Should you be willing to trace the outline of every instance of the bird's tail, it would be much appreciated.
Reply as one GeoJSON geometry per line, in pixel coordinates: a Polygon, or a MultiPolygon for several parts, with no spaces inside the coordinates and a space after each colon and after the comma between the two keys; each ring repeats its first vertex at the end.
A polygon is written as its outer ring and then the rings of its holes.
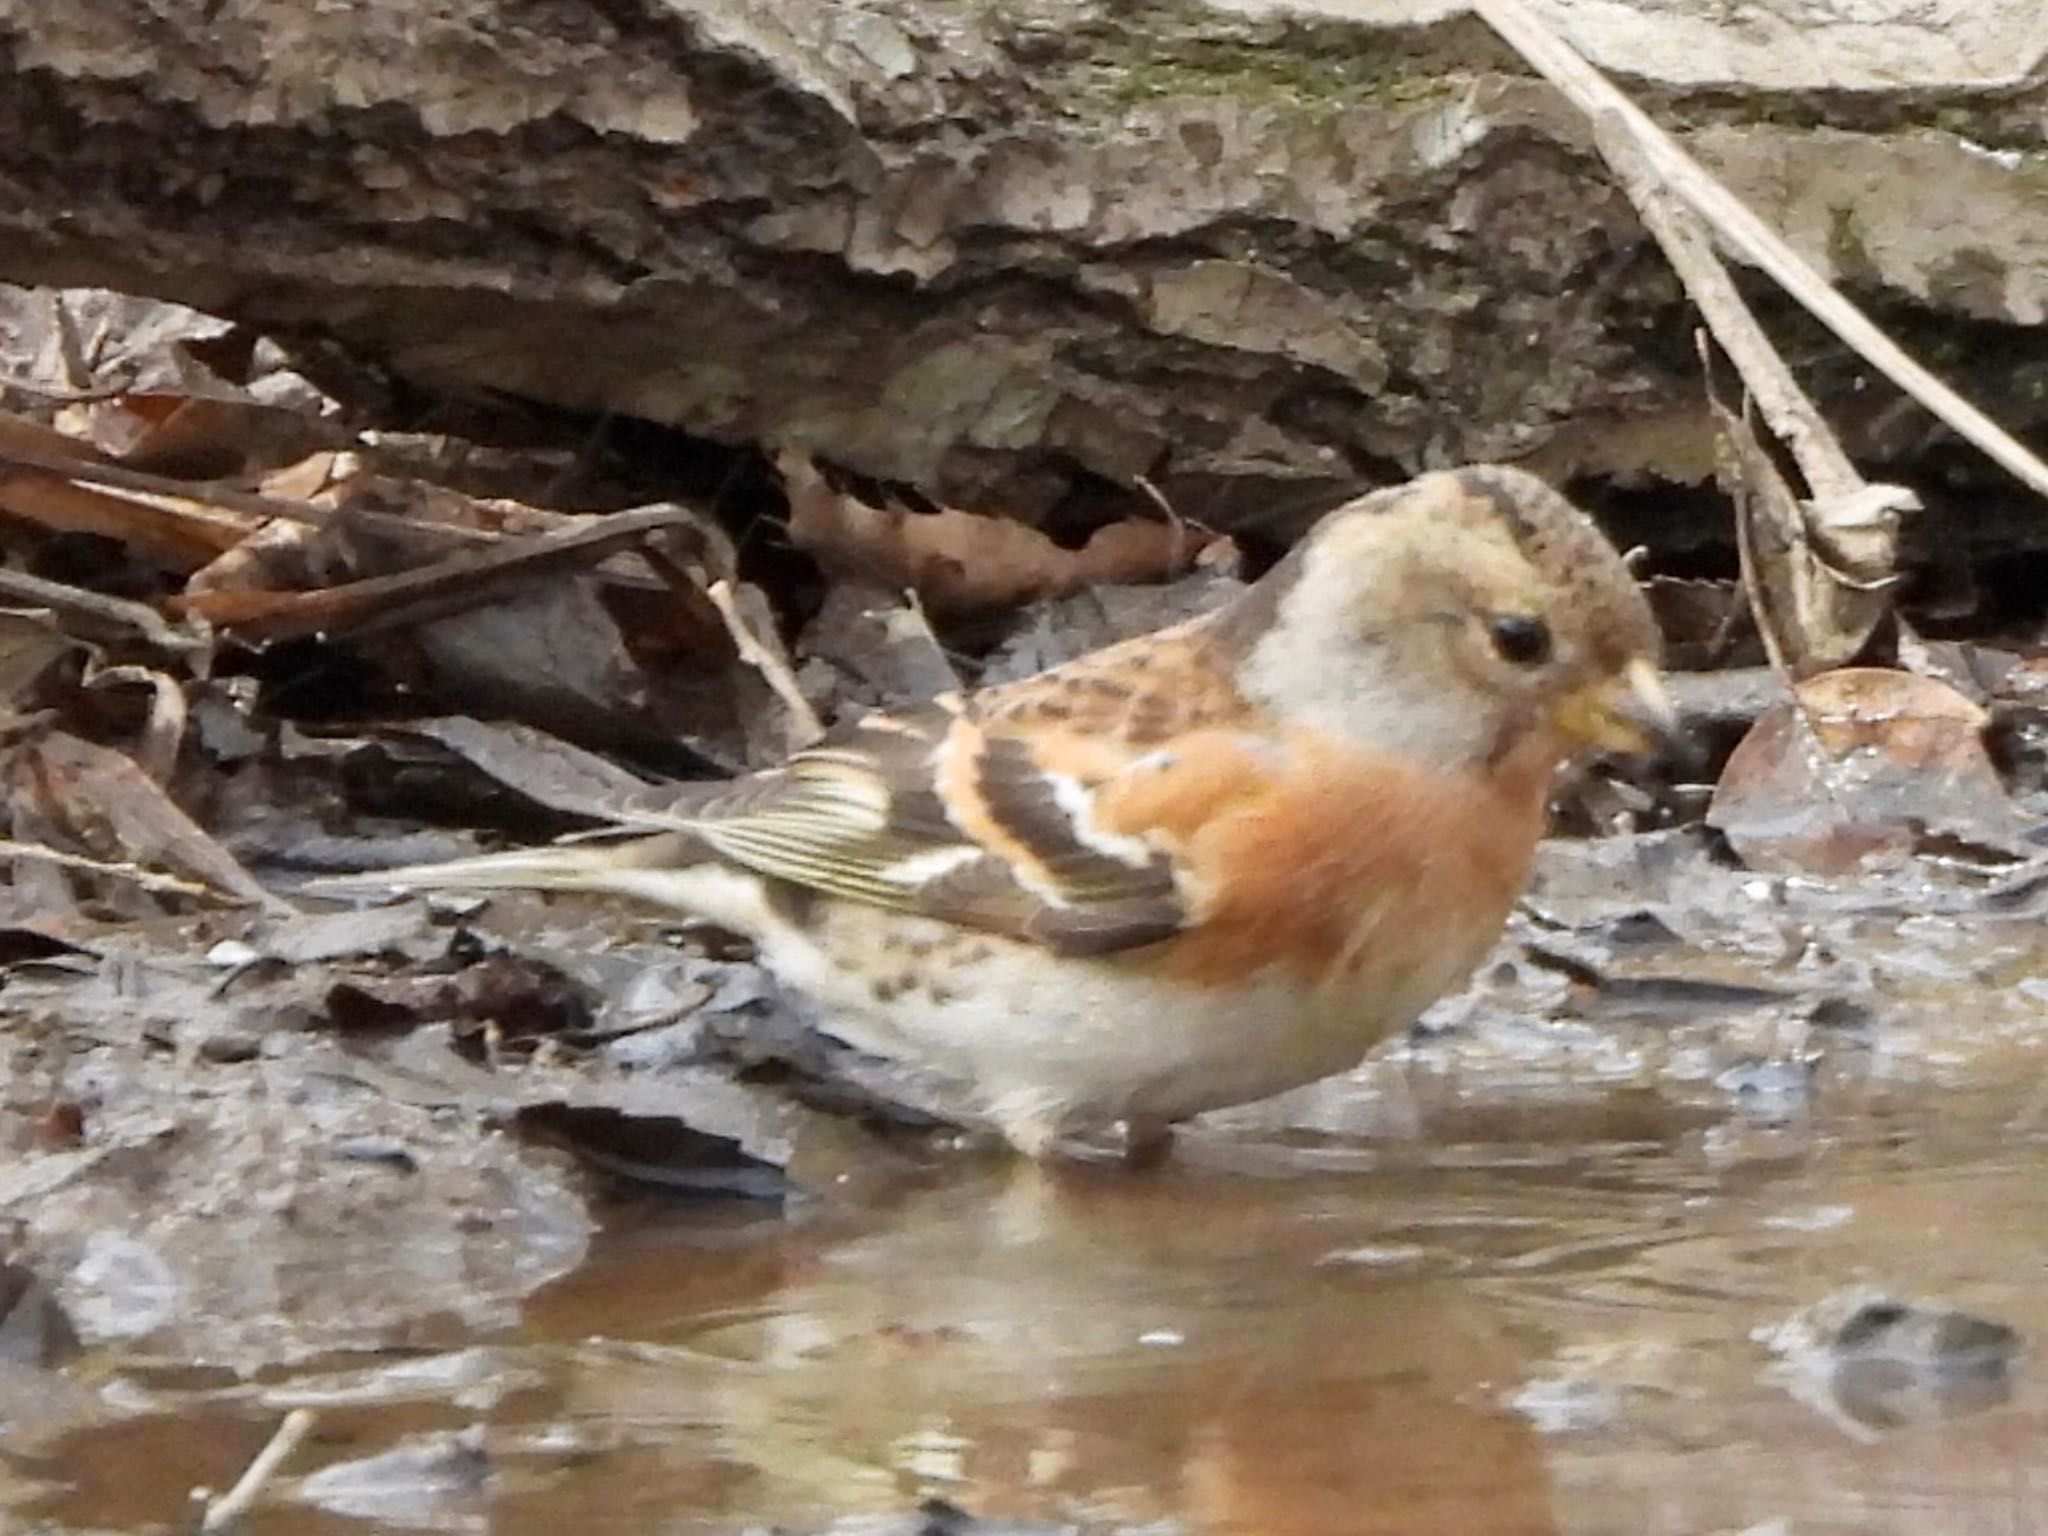
{"type": "Polygon", "coordinates": [[[684,833],[667,832],[608,841],[588,841],[509,851],[433,864],[412,865],[312,879],[303,888],[310,893],[326,895],[386,894],[394,892],[539,890],[637,894],[650,872],[677,871],[699,861],[705,854],[697,840],[684,833]]]}

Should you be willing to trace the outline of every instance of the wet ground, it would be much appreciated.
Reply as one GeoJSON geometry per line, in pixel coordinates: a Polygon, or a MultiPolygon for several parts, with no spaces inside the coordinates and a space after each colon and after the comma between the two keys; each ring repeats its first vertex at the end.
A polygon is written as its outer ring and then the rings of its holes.
{"type": "MultiPolygon", "coordinates": [[[[1769,570],[1745,598],[1734,549],[1694,545],[1708,504],[1692,492],[1605,498],[1671,565],[1646,572],[1701,758],[1683,785],[1597,773],[1569,785],[1541,876],[1494,965],[1354,1076],[1192,1127],[1163,1166],[1023,1169],[902,1112],[912,1085],[826,1044],[732,940],[535,897],[347,910],[300,898],[306,875],[423,862],[586,827],[689,779],[772,765],[823,720],[1022,674],[1211,607],[1276,553],[1271,526],[1216,487],[1161,523],[1151,500],[1066,496],[1036,532],[813,463],[514,405],[418,397],[323,350],[318,369],[222,320],[114,294],[0,289],[5,424],[17,438],[1,547],[0,726],[0,1533],[189,1532],[269,1445],[283,1452],[238,1528],[268,1535],[424,1531],[998,1536],[1058,1530],[1226,1536],[2017,1532],[2048,1529],[2043,1233],[2048,1231],[2048,687],[2037,564],[2015,520],[1905,582],[1897,668],[1824,674],[1789,703],[1743,613],[1775,611],[1769,570]],[[1893,860],[1889,876],[1821,880],[1755,871],[1838,871],[1893,860]],[[1244,549],[1199,526],[1211,500],[1244,549]]],[[[1917,466],[1934,517],[1999,503],[1948,460],[1917,466]]],[[[1866,613],[1890,584],[1859,580],[1854,603],[1792,603],[1777,626],[1866,613]]],[[[1689,466],[1711,451],[1671,422],[1653,434],[1689,466]]]]}
{"type": "MultiPolygon", "coordinates": [[[[82,1354],[3,1377],[9,1525],[55,1531],[186,1529],[193,1487],[229,1484],[293,1407],[315,1407],[319,1422],[246,1523],[247,1531],[954,1532],[981,1528],[919,1506],[936,1498],[989,1521],[1233,1536],[2022,1532],[2048,1525],[2048,1389],[2027,1353],[2048,1335],[2048,1011],[2037,998],[2048,950],[2023,882],[1987,900],[1976,877],[1841,893],[1709,867],[1646,838],[1556,849],[1505,961],[1414,1038],[1350,1078],[1192,1128],[1161,1168],[1026,1169],[984,1154],[830,1127],[791,1164],[809,1192],[789,1202],[612,1197],[588,1238],[547,1154],[500,1149],[506,1165],[462,1164],[472,1216],[411,1237],[473,1279],[476,1306],[452,1311],[403,1233],[333,1226],[254,1287],[135,1327],[135,1264],[102,1247],[98,1272],[56,1285],[90,1336],[82,1354]],[[395,1322],[336,1279],[392,1269],[427,1314],[395,1322]],[[293,1324],[284,1336],[254,1326],[277,1307],[293,1324]]],[[[402,1176],[361,1150],[356,1199],[402,1176]]],[[[427,1130],[385,1125],[431,1171],[427,1130]]],[[[173,1230],[146,1229],[180,1277],[173,1230]]]]}

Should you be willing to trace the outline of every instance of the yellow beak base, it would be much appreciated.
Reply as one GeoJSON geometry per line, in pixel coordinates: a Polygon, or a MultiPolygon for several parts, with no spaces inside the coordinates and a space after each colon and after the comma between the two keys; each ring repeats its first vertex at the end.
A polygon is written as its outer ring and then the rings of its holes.
{"type": "Polygon", "coordinates": [[[1681,719],[1654,663],[1639,656],[1619,674],[1575,691],[1560,702],[1553,719],[1568,738],[1598,750],[1626,754],[1646,754],[1672,742],[1682,734],[1681,719]]]}

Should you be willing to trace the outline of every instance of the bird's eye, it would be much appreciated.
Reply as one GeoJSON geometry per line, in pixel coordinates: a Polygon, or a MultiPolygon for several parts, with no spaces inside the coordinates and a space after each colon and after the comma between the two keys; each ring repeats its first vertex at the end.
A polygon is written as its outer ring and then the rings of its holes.
{"type": "Polygon", "coordinates": [[[1504,659],[1517,665],[1534,666],[1548,662],[1552,653],[1552,638],[1548,626],[1539,619],[1523,616],[1506,616],[1494,620],[1489,631],[1497,653],[1504,659]]]}

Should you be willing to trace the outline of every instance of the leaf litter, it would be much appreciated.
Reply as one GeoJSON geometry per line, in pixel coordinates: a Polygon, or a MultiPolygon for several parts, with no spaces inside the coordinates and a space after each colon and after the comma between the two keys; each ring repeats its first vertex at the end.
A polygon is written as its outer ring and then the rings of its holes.
{"type": "MultiPolygon", "coordinates": [[[[123,1361],[120,1389],[78,1411],[112,1419],[192,1401],[194,1365],[245,1375],[292,1365],[307,1393],[346,1351],[401,1348],[447,1363],[582,1261],[606,1212],[636,1200],[735,1203],[799,1221],[812,1196],[944,1142],[944,1099],[843,1047],[728,938],[647,914],[531,897],[334,910],[292,894],[305,876],[572,832],[710,778],[768,764],[833,721],[1032,671],[1222,602],[1259,562],[1136,488],[1075,542],[782,452],[739,473],[750,500],[686,497],[631,455],[590,451],[586,424],[522,417],[532,440],[416,434],[308,381],[279,347],[209,316],[114,295],[0,291],[0,347],[14,381],[0,397],[0,865],[0,999],[12,1061],[0,1130],[17,1154],[0,1199],[18,1235],[0,1341],[45,1371],[83,1347],[123,1361]]],[[[1416,1060],[1467,1059],[1495,1085],[1572,1079],[1643,1084],[1724,1124],[1730,1158],[1791,1133],[1805,1104],[1912,1048],[1907,992],[1935,993],[2025,947],[1949,960],[1949,931],[1900,929],[1898,912],[2010,918],[2038,910],[2048,755],[2033,635],[1927,642],[1900,619],[1896,496],[1848,482],[1782,398],[1771,424],[1802,438],[1806,496],[1791,490],[1740,401],[1715,415],[1740,549],[1740,576],[1650,578],[1688,673],[1677,690],[1716,771],[1674,789],[1591,772],[1568,789],[1560,823],[1602,834],[1555,841],[1495,963],[1409,1042],[1416,1060]]],[[[332,1512],[417,1528],[468,1528],[498,1473],[536,1450],[453,1427],[301,1475],[282,1495],[332,1512]]],[[[1357,1125],[1354,1099],[1253,1108],[1218,1124],[1280,1144],[1357,1125]]],[[[532,1368],[494,1357],[440,1396],[477,1400],[532,1368]]],[[[996,1529],[939,1506],[902,1529],[996,1529]]]]}

